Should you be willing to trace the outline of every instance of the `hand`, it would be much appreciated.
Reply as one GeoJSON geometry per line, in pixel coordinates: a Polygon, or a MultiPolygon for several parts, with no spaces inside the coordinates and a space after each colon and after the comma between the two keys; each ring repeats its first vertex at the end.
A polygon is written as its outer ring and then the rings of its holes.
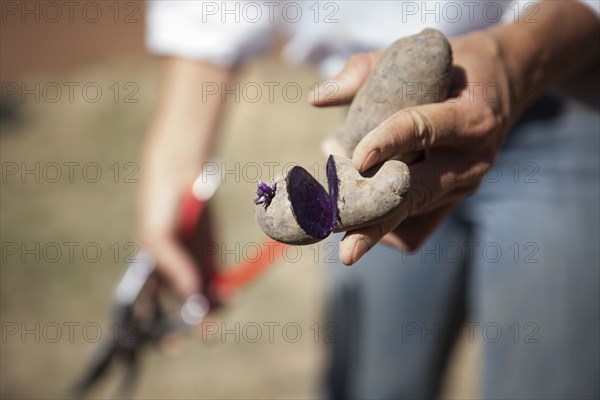
{"type": "Polygon", "coordinates": [[[210,159],[219,115],[222,105],[220,96],[213,96],[203,100],[202,90],[190,90],[190,88],[202,88],[205,82],[226,82],[230,76],[230,71],[224,68],[193,60],[167,57],[161,60],[161,87],[159,101],[143,148],[142,177],[138,203],[138,236],[141,246],[151,252],[158,261],[158,274],[184,299],[193,294],[202,293],[211,300],[216,300],[210,285],[215,266],[202,252],[213,239],[209,213],[205,211],[204,217],[198,223],[194,238],[185,240],[180,236],[179,221],[183,200],[189,195],[193,183],[203,166],[203,161],[210,159]]]}
{"type": "MultiPolygon", "coordinates": [[[[173,175],[168,172],[176,173],[173,169],[163,166],[162,173],[155,173],[146,177],[140,197],[140,217],[138,235],[142,247],[156,258],[158,275],[184,299],[195,293],[203,293],[212,305],[218,304],[217,296],[211,285],[216,269],[216,264],[212,257],[207,256],[206,250],[215,244],[209,208],[205,208],[200,218],[190,221],[190,207],[194,209],[197,202],[190,194],[191,184],[179,174],[173,175]],[[183,218],[187,226],[183,229],[183,218]]],[[[152,166],[148,166],[149,170],[153,170],[152,166]]]]}
{"type": "MultiPolygon", "coordinates": [[[[483,30],[452,40],[455,70],[450,98],[444,102],[420,106],[399,111],[366,135],[356,148],[352,157],[355,166],[361,173],[375,165],[403,153],[422,151],[424,155],[422,160],[410,165],[411,187],[403,207],[394,215],[385,221],[356,230],[347,232],[340,245],[340,259],[347,265],[353,264],[385,236],[387,242],[404,251],[415,251],[455,207],[462,200],[476,191],[486,172],[493,163],[502,144],[511,121],[515,120],[522,107],[511,103],[511,86],[508,69],[497,42],[493,36],[483,30]]],[[[349,102],[368,75],[381,53],[377,52],[353,56],[339,75],[333,79],[339,90],[329,98],[329,104],[314,103],[319,106],[349,102]]],[[[320,95],[315,99],[327,98],[320,95]]],[[[335,147],[330,141],[328,146],[335,147]]]]}

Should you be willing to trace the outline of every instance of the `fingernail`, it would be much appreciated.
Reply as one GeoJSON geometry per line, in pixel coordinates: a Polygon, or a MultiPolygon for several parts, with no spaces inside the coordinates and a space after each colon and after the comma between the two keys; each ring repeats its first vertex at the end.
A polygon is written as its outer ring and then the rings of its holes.
{"type": "Polygon", "coordinates": [[[352,264],[356,263],[367,251],[369,248],[369,244],[366,238],[360,238],[355,244],[352,256],[352,264]]]}
{"type": "Polygon", "coordinates": [[[332,90],[332,85],[335,85],[336,89],[339,86],[336,80],[331,79],[324,82],[319,85],[316,89],[312,89],[310,95],[310,100],[314,103],[321,103],[328,100],[332,100],[332,98],[339,90],[332,90]]]}
{"type": "Polygon", "coordinates": [[[381,152],[379,149],[375,149],[370,152],[366,157],[361,165],[360,169],[361,173],[367,170],[375,165],[379,162],[381,156],[381,152]]]}
{"type": "Polygon", "coordinates": [[[346,246],[349,239],[345,238],[340,242],[339,253],[340,260],[344,265],[349,266],[353,265],[352,264],[352,255],[349,251],[348,247],[346,246]]]}

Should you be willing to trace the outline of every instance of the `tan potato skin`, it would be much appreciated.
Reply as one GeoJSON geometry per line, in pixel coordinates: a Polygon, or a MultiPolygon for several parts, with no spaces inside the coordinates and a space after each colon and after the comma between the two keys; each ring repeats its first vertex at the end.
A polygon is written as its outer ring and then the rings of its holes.
{"type": "MultiPolygon", "coordinates": [[[[362,227],[384,219],[400,205],[409,187],[409,173],[407,165],[396,160],[389,161],[375,168],[363,176],[354,167],[351,160],[340,157],[333,156],[339,180],[338,217],[334,231],[339,232],[362,227]]],[[[256,215],[259,226],[272,239],[285,243],[295,245],[306,245],[315,243],[323,239],[315,238],[307,234],[296,221],[288,195],[287,186],[287,179],[281,178],[276,181],[277,187],[276,193],[269,206],[258,205],[256,209],[256,215]]]]}
{"type": "Polygon", "coordinates": [[[323,239],[315,238],[307,234],[296,221],[289,198],[287,187],[287,181],[286,177],[282,177],[276,180],[276,190],[275,195],[270,204],[266,208],[263,203],[256,206],[256,218],[261,230],[271,238],[280,242],[293,245],[306,245],[318,242],[323,239]]]}
{"type": "Polygon", "coordinates": [[[452,54],[449,42],[442,33],[434,29],[425,29],[419,34],[399,39],[386,49],[370,74],[352,101],[344,124],[334,132],[334,137],[344,150],[346,156],[351,156],[355,148],[365,135],[394,113],[406,108],[446,100],[451,82],[452,62],[452,54]]]}
{"type": "Polygon", "coordinates": [[[338,213],[339,217],[334,232],[340,232],[355,229],[378,222],[390,216],[401,204],[409,190],[410,176],[407,165],[401,161],[393,160],[388,161],[362,175],[354,167],[351,160],[345,158],[334,156],[339,182],[338,213]]]}
{"type": "MultiPolygon", "coordinates": [[[[351,155],[356,146],[365,135],[394,113],[404,108],[442,101],[447,98],[451,81],[452,61],[451,47],[443,34],[435,29],[426,29],[419,34],[397,40],[386,50],[353,100],[344,124],[333,134],[346,155],[351,155]]],[[[402,161],[390,160],[361,176],[348,158],[334,156],[339,181],[338,218],[334,231],[339,232],[355,229],[378,222],[390,216],[400,207],[409,189],[410,178],[408,167],[402,161]]],[[[270,205],[266,208],[262,205],[256,206],[256,216],[260,227],[270,238],[287,244],[304,245],[315,243],[321,240],[308,235],[296,221],[288,196],[286,179],[280,177],[277,181],[277,191],[270,205]]],[[[401,158],[408,162],[413,156],[409,155],[401,158]]]]}

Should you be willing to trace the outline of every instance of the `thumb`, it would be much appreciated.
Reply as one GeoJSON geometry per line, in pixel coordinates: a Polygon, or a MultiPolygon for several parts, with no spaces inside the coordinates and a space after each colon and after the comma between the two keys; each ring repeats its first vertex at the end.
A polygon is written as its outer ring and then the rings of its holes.
{"type": "Polygon", "coordinates": [[[311,94],[310,101],[312,105],[319,107],[346,104],[350,103],[359,89],[372,71],[374,65],[381,56],[381,51],[376,52],[364,53],[357,53],[349,58],[341,72],[331,79],[324,82],[315,90],[311,94]]]}
{"type": "Polygon", "coordinates": [[[456,206],[456,202],[442,207],[426,215],[408,218],[404,220],[398,225],[401,218],[395,217],[377,224],[369,226],[356,230],[348,232],[340,243],[339,250],[340,260],[346,265],[351,265],[356,262],[377,243],[381,240],[387,244],[402,251],[409,252],[415,252],[435,230],[456,206]]]}
{"type": "Polygon", "coordinates": [[[455,104],[448,102],[423,105],[402,110],[395,113],[367,134],[356,147],[352,157],[354,165],[359,171],[364,172],[379,163],[398,155],[427,150],[432,147],[447,146],[456,146],[462,138],[458,133],[465,131],[464,123],[458,116],[455,104]]]}

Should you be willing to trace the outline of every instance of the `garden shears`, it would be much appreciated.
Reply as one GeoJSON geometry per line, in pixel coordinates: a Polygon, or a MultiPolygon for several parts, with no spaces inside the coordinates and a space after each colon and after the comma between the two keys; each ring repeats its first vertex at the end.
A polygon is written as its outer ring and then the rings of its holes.
{"type": "MultiPolygon", "coordinates": [[[[107,373],[115,362],[125,363],[126,371],[115,394],[115,398],[125,398],[130,395],[139,372],[139,363],[141,350],[148,345],[156,344],[168,335],[186,330],[202,323],[204,318],[215,304],[202,294],[195,294],[187,298],[179,310],[174,313],[167,313],[161,303],[157,292],[146,290],[147,284],[155,274],[157,265],[153,254],[141,249],[137,254],[133,262],[127,266],[113,293],[109,318],[112,334],[102,338],[90,358],[82,376],[78,379],[72,389],[72,394],[79,399],[85,397],[90,391],[107,373]]],[[[265,271],[281,253],[285,245],[269,240],[264,243],[260,252],[256,258],[219,271],[214,271],[203,279],[208,279],[219,298],[227,298],[265,271]]],[[[196,180],[190,192],[182,201],[178,228],[181,240],[191,246],[196,239],[197,227],[203,216],[208,202],[220,185],[220,177],[214,173],[208,174],[205,168],[196,180]]],[[[202,259],[210,262],[210,254],[203,254],[202,259]]]]}

